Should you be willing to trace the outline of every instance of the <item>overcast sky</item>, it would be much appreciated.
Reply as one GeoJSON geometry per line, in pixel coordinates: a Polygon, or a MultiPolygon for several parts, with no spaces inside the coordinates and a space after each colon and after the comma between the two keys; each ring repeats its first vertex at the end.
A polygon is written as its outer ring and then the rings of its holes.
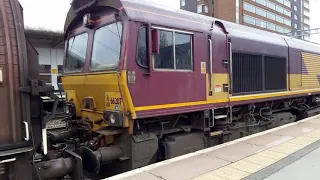
{"type": "MultiPolygon", "coordinates": [[[[69,8],[71,0],[19,0],[24,10],[25,25],[28,27],[39,28],[62,31],[63,29],[65,18],[69,8]]],[[[320,0],[310,0],[310,6],[311,10],[310,15],[311,19],[310,22],[311,28],[320,28],[320,0]]],[[[180,0],[149,0],[156,3],[176,8],[180,8],[180,0]]],[[[320,44],[320,35],[312,35],[311,40],[320,44]]]]}

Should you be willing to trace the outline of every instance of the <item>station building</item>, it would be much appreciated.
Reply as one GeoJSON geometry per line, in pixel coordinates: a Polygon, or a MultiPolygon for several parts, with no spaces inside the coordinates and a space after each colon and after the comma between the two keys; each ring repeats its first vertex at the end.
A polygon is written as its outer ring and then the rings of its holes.
{"type": "Polygon", "coordinates": [[[26,33],[29,39],[32,43],[36,49],[39,55],[40,75],[40,79],[50,85],[54,86],[57,91],[59,82],[57,77],[62,73],[63,65],[64,51],[65,45],[63,32],[59,32],[37,29],[26,29],[26,33]]]}

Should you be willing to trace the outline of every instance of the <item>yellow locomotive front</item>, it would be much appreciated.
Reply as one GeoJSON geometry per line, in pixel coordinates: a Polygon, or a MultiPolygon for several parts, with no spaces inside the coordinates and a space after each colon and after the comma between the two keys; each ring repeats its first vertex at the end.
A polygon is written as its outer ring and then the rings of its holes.
{"type": "MultiPolygon", "coordinates": [[[[82,158],[84,169],[90,173],[96,173],[100,172],[100,166],[108,162],[123,160],[130,156],[127,151],[129,145],[126,140],[133,131],[133,120],[136,116],[133,107],[127,84],[127,73],[124,66],[124,62],[127,56],[125,51],[128,31],[128,22],[125,15],[117,5],[111,4],[107,1],[83,1],[79,0],[73,2],[67,18],[65,27],[66,37],[66,42],[64,68],[64,73],[61,78],[66,95],[67,107],[68,114],[70,115],[69,121],[70,129],[73,129],[73,137],[79,140],[80,146],[77,151],[82,158]]],[[[125,167],[117,169],[129,169],[129,167],[125,167]]],[[[129,164],[127,161],[122,164],[129,164]]]]}
{"type": "Polygon", "coordinates": [[[127,38],[125,31],[126,23],[122,20],[117,10],[114,11],[110,10],[99,14],[84,14],[82,24],[75,25],[74,28],[69,28],[64,67],[64,74],[62,77],[63,86],[67,95],[67,101],[74,106],[74,110],[70,109],[74,114],[74,116],[80,117],[89,122],[93,131],[101,130],[105,127],[110,126],[122,128],[123,127],[129,127],[129,117],[134,119],[135,115],[133,110],[130,96],[126,82],[127,75],[122,63],[125,58],[123,40],[127,38]]]}

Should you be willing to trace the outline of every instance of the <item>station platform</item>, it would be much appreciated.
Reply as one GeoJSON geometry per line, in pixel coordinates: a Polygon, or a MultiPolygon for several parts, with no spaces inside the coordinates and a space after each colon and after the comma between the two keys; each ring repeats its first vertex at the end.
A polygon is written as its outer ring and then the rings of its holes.
{"type": "Polygon", "coordinates": [[[249,180],[260,180],[264,179],[268,180],[285,179],[301,180],[308,179],[319,179],[320,157],[320,115],[313,117],[279,127],[249,136],[199,151],[140,168],[115,176],[105,179],[106,180],[238,180],[242,179],[249,180]]]}

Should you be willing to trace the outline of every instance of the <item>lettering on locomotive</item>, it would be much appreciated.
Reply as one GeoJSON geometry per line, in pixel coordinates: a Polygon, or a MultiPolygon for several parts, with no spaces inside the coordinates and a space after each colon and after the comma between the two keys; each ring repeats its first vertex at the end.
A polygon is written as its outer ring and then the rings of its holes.
{"type": "Polygon", "coordinates": [[[110,100],[111,104],[120,105],[121,105],[122,98],[111,98],[111,102],[110,100]]]}

